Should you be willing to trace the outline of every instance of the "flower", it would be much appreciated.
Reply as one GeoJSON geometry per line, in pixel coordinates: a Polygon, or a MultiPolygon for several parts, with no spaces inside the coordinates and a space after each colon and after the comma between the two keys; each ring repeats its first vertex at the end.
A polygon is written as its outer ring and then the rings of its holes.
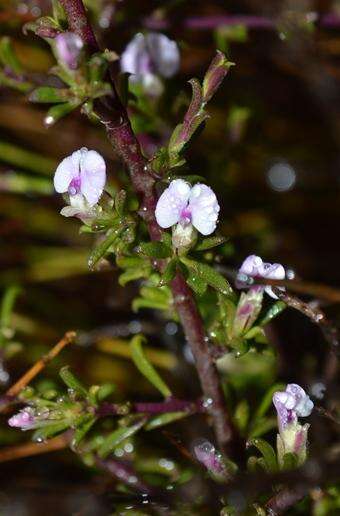
{"type": "Polygon", "coordinates": [[[252,288],[246,293],[242,292],[240,297],[238,303],[236,310],[232,328],[233,332],[233,336],[236,337],[246,334],[256,320],[260,312],[262,307],[263,295],[263,290],[261,289],[252,288]]]}
{"type": "MultiPolygon", "coordinates": [[[[248,286],[246,276],[257,277],[276,280],[281,280],[286,278],[286,271],[282,265],[277,263],[272,264],[264,262],[262,260],[259,256],[251,255],[245,259],[240,268],[237,275],[236,284],[237,288],[245,288],[248,286]]],[[[277,297],[270,286],[265,286],[264,291],[273,298],[277,300],[277,297]]],[[[263,288],[263,287],[256,286],[251,288],[253,289],[263,288]]]]}
{"type": "Polygon", "coordinates": [[[106,179],[106,166],[103,157],[97,152],[84,147],[64,159],[57,168],[54,177],[54,184],[55,190],[59,193],[68,193],[70,205],[63,209],[61,212],[64,216],[89,216],[93,213],[93,208],[99,200],[103,192],[106,179]]]}
{"type": "Polygon", "coordinates": [[[63,64],[67,67],[72,70],[76,69],[78,66],[78,62],[81,51],[83,47],[83,43],[81,38],[76,34],[72,32],[63,32],[56,36],[55,40],[56,50],[58,57],[63,64]]]}
{"type": "Polygon", "coordinates": [[[181,225],[183,228],[191,224],[195,228],[202,234],[206,236],[214,232],[216,228],[218,215],[220,208],[215,194],[211,188],[203,184],[197,184],[193,187],[188,183],[182,179],[177,179],[172,181],[167,189],[161,195],[157,203],[155,214],[157,222],[162,228],[166,229],[177,224],[181,225]]]}
{"type": "Polygon", "coordinates": [[[22,428],[20,429],[22,430],[29,430],[34,428],[35,426],[35,418],[33,409],[30,407],[25,407],[25,408],[21,410],[16,414],[13,416],[8,420],[8,424],[12,427],[22,428]]]}
{"type": "Polygon", "coordinates": [[[273,403],[277,411],[279,432],[277,439],[277,445],[279,461],[282,466],[284,463],[284,455],[288,453],[294,453],[298,459],[298,464],[302,464],[305,461],[307,452],[307,437],[309,424],[301,425],[298,421],[298,417],[306,417],[310,415],[313,409],[314,405],[312,401],[306,393],[303,388],[296,384],[288,384],[285,391],[278,391],[273,394],[273,403]]]}
{"type": "Polygon", "coordinates": [[[138,33],[133,38],[122,53],[120,63],[122,72],[133,74],[132,82],[141,83],[146,91],[152,95],[158,96],[161,93],[163,88],[159,77],[169,78],[176,74],[179,68],[180,59],[179,50],[176,42],[171,40],[163,34],[151,32],[145,35],[138,33]]]}

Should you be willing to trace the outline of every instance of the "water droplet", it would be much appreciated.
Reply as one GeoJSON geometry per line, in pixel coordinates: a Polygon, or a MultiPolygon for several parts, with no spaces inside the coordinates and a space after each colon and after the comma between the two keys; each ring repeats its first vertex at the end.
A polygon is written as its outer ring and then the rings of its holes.
{"type": "Polygon", "coordinates": [[[203,402],[203,407],[207,409],[209,409],[213,404],[213,399],[211,398],[205,398],[203,402]]]}

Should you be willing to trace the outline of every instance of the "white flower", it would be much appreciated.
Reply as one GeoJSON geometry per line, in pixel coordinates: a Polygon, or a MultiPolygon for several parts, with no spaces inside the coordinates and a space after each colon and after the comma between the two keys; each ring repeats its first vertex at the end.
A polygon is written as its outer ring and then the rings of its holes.
{"type": "Polygon", "coordinates": [[[183,226],[191,224],[203,235],[209,235],[215,231],[220,208],[215,194],[211,188],[203,184],[197,184],[193,187],[188,183],[182,179],[176,179],[171,182],[169,186],[162,194],[158,200],[155,213],[157,222],[161,227],[165,229],[179,223],[183,226]]]}
{"type": "Polygon", "coordinates": [[[180,55],[176,42],[171,40],[163,34],[150,32],[145,35],[140,33],[136,34],[122,53],[120,63],[122,72],[130,73],[132,81],[141,83],[146,91],[150,94],[157,96],[162,92],[163,87],[159,77],[169,78],[176,74],[179,68],[180,60],[180,55]]]}
{"type": "Polygon", "coordinates": [[[62,213],[65,216],[75,216],[92,212],[94,207],[102,195],[106,179],[106,166],[103,157],[97,152],[86,148],[82,148],[64,159],[59,165],[56,170],[54,178],[54,184],[55,190],[59,193],[69,193],[70,206],[63,208],[62,213]]]}

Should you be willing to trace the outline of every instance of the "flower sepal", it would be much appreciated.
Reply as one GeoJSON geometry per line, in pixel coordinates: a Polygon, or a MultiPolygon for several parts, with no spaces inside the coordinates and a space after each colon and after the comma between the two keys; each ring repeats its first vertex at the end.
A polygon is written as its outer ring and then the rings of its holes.
{"type": "Polygon", "coordinates": [[[293,423],[295,424],[288,425],[281,433],[277,435],[277,451],[279,464],[282,469],[286,469],[291,459],[287,455],[292,455],[296,457],[296,466],[300,466],[305,462],[307,455],[307,443],[309,424],[302,425],[298,423],[293,423]]]}

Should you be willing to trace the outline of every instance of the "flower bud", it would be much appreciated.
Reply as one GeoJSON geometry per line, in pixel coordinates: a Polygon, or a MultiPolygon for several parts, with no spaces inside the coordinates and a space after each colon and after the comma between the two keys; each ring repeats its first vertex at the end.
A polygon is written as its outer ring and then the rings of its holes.
{"type": "Polygon", "coordinates": [[[234,320],[233,325],[233,336],[238,337],[246,333],[250,329],[257,318],[260,312],[262,307],[263,293],[262,289],[253,288],[246,293],[241,293],[241,295],[238,303],[234,320]]]}
{"type": "Polygon", "coordinates": [[[197,232],[191,223],[187,224],[178,223],[173,229],[172,238],[173,247],[179,250],[179,254],[182,254],[188,250],[193,246],[196,241],[197,237],[197,232]]]}
{"type": "Polygon", "coordinates": [[[58,57],[63,64],[68,68],[72,70],[76,69],[78,67],[80,54],[82,49],[83,45],[82,39],[76,34],[72,32],[65,32],[60,34],[55,38],[56,50],[58,57]]]}
{"type": "Polygon", "coordinates": [[[203,82],[203,100],[206,104],[213,96],[216,92],[233,63],[229,62],[226,57],[221,51],[217,51],[217,53],[215,57],[211,63],[205,75],[203,82]]]}

